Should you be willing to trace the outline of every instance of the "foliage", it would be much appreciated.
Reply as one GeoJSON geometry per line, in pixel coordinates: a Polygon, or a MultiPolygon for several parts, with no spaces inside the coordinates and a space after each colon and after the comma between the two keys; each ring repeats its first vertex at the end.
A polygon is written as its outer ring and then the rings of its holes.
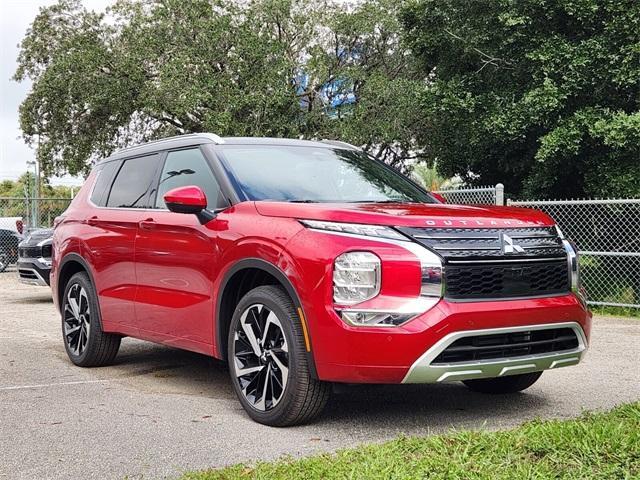
{"type": "Polygon", "coordinates": [[[453,189],[461,187],[461,183],[459,178],[450,178],[448,179],[439,174],[437,162],[430,166],[425,163],[421,163],[413,167],[412,174],[413,178],[417,180],[421,184],[428,190],[433,191],[443,189],[453,189]]]}
{"type": "Polygon", "coordinates": [[[230,0],[119,0],[107,16],[85,10],[79,0],[61,0],[56,4],[41,9],[21,44],[16,80],[32,79],[33,87],[20,109],[20,122],[27,142],[33,144],[39,139],[38,154],[45,175],[86,172],[91,159],[108,154],[119,146],[178,133],[209,131],[222,135],[336,138],[364,145],[367,151],[397,166],[419,153],[410,126],[419,121],[413,99],[421,83],[413,79],[410,58],[401,47],[396,3],[389,0],[371,0],[355,8],[308,0],[255,0],[247,3],[230,0]],[[355,92],[355,101],[337,106],[331,102],[348,91],[355,92]]]}
{"type": "Polygon", "coordinates": [[[562,2],[533,0],[476,0],[469,2],[454,0],[413,0],[404,9],[402,15],[407,40],[425,76],[430,76],[433,85],[421,96],[422,115],[430,121],[418,140],[437,161],[443,175],[460,175],[470,183],[504,183],[507,191],[517,195],[562,197],[589,196],[619,197],[640,195],[640,3],[635,0],[567,0],[562,2]]]}
{"type": "Polygon", "coordinates": [[[401,438],[379,445],[370,445],[304,459],[285,459],[271,463],[259,463],[252,467],[241,465],[215,470],[185,474],[182,480],[283,479],[342,479],[346,478],[395,479],[426,478],[435,479],[587,479],[630,479],[640,477],[640,402],[618,407],[608,413],[585,413],[579,419],[565,420],[533,421],[513,430],[501,432],[469,431],[446,435],[421,438],[401,438]]]}
{"type": "MultiPolygon", "coordinates": [[[[31,198],[34,197],[35,177],[32,172],[25,172],[17,181],[5,180],[0,182],[0,197],[24,198],[27,197],[31,198]]],[[[54,186],[43,180],[40,186],[40,198],[71,198],[72,188],[64,186],[54,186]]]]}

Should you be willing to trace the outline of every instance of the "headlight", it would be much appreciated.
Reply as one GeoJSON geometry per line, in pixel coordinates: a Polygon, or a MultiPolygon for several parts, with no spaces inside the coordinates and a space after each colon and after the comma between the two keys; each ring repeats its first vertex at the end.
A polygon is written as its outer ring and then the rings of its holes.
{"type": "Polygon", "coordinates": [[[339,304],[350,304],[359,303],[370,299],[376,296],[380,292],[381,274],[381,268],[380,259],[372,253],[368,252],[347,252],[337,257],[334,262],[333,283],[334,301],[339,304]]]}
{"type": "Polygon", "coordinates": [[[384,226],[359,224],[333,222],[312,220],[300,220],[301,223],[309,228],[326,231],[355,235],[382,238],[405,241],[410,241],[409,239],[392,228],[384,226]]]}

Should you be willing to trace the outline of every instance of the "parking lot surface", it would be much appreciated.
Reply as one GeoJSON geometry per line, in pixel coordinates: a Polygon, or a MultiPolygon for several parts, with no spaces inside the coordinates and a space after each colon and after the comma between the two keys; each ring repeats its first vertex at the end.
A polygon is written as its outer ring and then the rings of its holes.
{"type": "Polygon", "coordinates": [[[0,479],[67,478],[97,479],[124,478],[172,478],[184,471],[252,461],[274,459],[284,455],[298,456],[389,439],[400,434],[424,435],[468,428],[508,428],[535,417],[565,418],[578,415],[584,409],[608,409],[617,404],[640,399],[640,320],[596,318],[591,347],[582,365],[546,372],[538,383],[523,394],[499,397],[472,393],[460,384],[397,386],[340,386],[320,419],[312,425],[278,430],[253,423],[244,413],[233,394],[224,365],[206,357],[131,339],[124,339],[115,366],[84,370],[69,363],[62,344],[59,320],[47,288],[19,285],[13,272],[0,273],[0,479]]]}

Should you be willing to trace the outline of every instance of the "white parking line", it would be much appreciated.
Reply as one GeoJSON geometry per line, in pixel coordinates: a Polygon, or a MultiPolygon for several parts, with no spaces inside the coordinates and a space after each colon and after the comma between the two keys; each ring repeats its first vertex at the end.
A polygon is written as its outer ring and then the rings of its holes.
{"type": "Polygon", "coordinates": [[[28,389],[44,388],[51,387],[73,385],[86,384],[99,383],[103,383],[111,381],[109,380],[88,380],[86,381],[75,381],[55,383],[44,384],[28,385],[10,386],[0,387],[0,391],[2,391],[28,389]]]}

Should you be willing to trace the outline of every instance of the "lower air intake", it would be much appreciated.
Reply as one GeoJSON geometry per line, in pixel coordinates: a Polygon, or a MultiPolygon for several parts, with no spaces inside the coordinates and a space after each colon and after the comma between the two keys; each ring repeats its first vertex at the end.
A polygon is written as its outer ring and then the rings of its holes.
{"type": "Polygon", "coordinates": [[[510,332],[497,334],[469,336],[458,339],[450,345],[433,360],[432,365],[441,364],[464,363],[496,359],[514,358],[556,352],[570,351],[579,347],[579,341],[575,332],[572,328],[554,328],[550,329],[510,332]]]}

